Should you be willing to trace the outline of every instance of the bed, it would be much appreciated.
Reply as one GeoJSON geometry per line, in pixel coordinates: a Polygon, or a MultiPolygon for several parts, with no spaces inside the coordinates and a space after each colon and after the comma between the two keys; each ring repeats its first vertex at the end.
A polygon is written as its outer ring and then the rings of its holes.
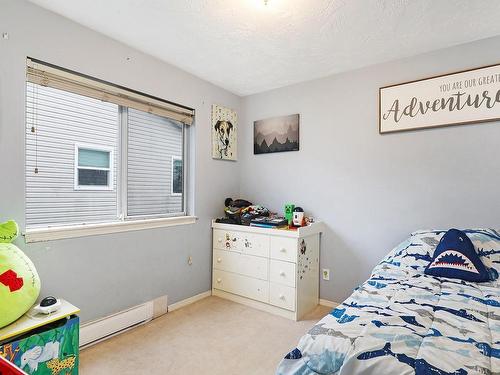
{"type": "Polygon", "coordinates": [[[424,270],[431,260],[434,250],[445,231],[418,231],[390,252],[374,269],[370,278],[356,289],[351,296],[315,325],[299,342],[298,346],[283,359],[277,369],[277,375],[306,374],[364,375],[384,375],[427,374],[431,375],[500,374],[500,295],[498,285],[498,271],[500,267],[500,233],[490,229],[464,230],[490,273],[491,281],[480,283],[468,282],[456,279],[438,278],[424,274],[424,270]]]}

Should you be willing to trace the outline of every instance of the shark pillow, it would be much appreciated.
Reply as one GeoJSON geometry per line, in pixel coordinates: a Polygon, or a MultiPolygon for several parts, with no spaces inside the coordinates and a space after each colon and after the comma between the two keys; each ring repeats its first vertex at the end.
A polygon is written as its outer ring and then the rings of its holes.
{"type": "Polygon", "coordinates": [[[456,229],[450,229],[444,234],[436,248],[432,260],[426,268],[424,272],[429,275],[440,277],[452,278],[475,282],[483,282],[490,281],[489,273],[477,254],[471,241],[465,233],[456,229]]]}

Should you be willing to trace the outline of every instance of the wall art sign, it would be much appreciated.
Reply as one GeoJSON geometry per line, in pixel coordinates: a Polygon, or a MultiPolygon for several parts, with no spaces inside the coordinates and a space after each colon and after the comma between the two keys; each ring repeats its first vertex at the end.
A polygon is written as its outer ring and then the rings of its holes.
{"type": "Polygon", "coordinates": [[[216,159],[230,160],[237,161],[237,131],[238,119],[237,114],[234,110],[218,105],[213,104],[212,107],[212,157],[216,159]]]}
{"type": "Polygon", "coordinates": [[[500,119],[500,64],[485,67],[438,76],[420,80],[383,87],[379,89],[379,130],[381,134],[399,131],[492,121],[500,119]]]}
{"type": "Polygon", "coordinates": [[[299,114],[295,114],[293,115],[284,116],[255,121],[254,124],[254,154],[259,154],[290,151],[299,151],[299,114]]]}

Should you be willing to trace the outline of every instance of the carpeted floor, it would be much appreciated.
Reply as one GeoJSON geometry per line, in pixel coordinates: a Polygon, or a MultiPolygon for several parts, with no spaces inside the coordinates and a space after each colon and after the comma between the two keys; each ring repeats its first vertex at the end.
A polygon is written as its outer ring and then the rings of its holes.
{"type": "Polygon", "coordinates": [[[274,374],[275,369],[281,358],[296,345],[299,338],[318,320],[332,309],[320,305],[302,321],[296,322],[216,297],[209,297],[181,309],[172,312],[151,322],[84,350],[81,353],[80,374],[85,375],[171,374],[182,375],[200,374],[207,375],[240,375],[274,374]]]}

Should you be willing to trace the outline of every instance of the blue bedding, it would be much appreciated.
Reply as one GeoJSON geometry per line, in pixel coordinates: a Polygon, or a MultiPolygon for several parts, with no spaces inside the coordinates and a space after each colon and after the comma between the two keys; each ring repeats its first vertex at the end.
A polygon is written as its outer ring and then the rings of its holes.
{"type": "Polygon", "coordinates": [[[414,374],[431,375],[500,374],[500,295],[498,285],[498,272],[500,268],[500,233],[490,229],[465,230],[488,270],[492,281],[476,283],[425,275],[424,270],[432,258],[434,250],[445,231],[418,231],[390,252],[374,269],[370,279],[356,289],[350,297],[314,326],[300,341],[297,347],[284,358],[277,369],[279,375],[308,374],[365,375],[393,374],[397,375],[414,374]]]}

